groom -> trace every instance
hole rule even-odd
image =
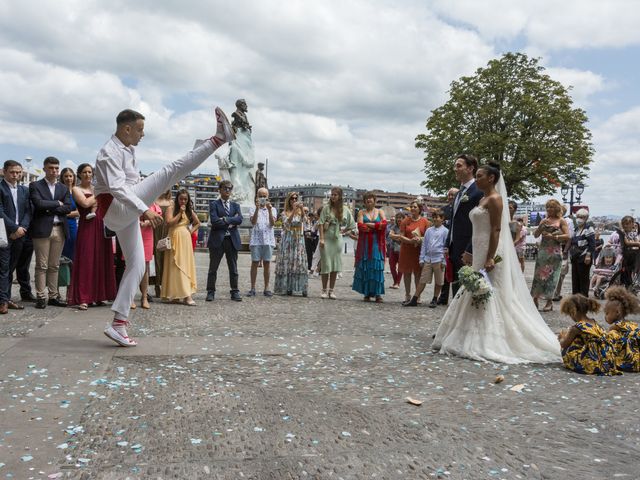
[[[447,242],[449,259],[452,263],[454,272],[454,280],[451,286],[454,297],[459,288],[458,277],[458,271],[466,264],[464,257],[471,254],[472,225],[469,216],[470,211],[478,205],[483,194],[475,184],[475,175],[478,168],[478,161],[473,155],[463,154],[457,157],[454,164],[454,171],[456,179],[460,184],[460,189],[455,197]],[[445,305],[448,303],[448,289],[444,290],[437,303]]]

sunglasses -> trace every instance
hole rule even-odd
[[[223,187],[222,190],[227,191],[229,192],[233,190],[233,187]]]

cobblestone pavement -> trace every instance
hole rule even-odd
[[[0,478],[152,479],[424,479],[437,478],[465,479],[504,478],[564,479],[640,478],[636,461],[640,453],[639,376],[599,377],[573,375],[558,365],[507,366],[433,354],[429,348],[444,308],[400,308],[403,291],[389,290],[382,305],[363,302],[350,288],[350,272],[339,281],[338,301],[319,299],[320,280],[310,280],[310,297],[254,297],[237,304],[229,300],[226,269],[222,266],[216,302],[204,303],[206,256],[198,253],[199,291],[196,308],[153,302],[151,311],[136,310],[134,330],[141,344],[135,349],[114,348],[100,338],[99,324],[109,318],[107,309],[91,309],[86,317],[68,309],[20,338],[6,338],[14,347],[4,349],[1,360],[14,362],[2,371],[0,421]],[[555,331],[568,323],[553,312],[544,316]],[[241,285],[248,286],[248,255],[241,255]],[[60,365],[48,359],[46,348],[56,349]],[[59,335],[71,329],[79,333],[77,342]],[[15,314],[31,322],[34,307]],[[19,345],[35,353],[20,359]],[[407,397],[423,401],[421,407],[408,404]],[[493,383],[499,374],[505,378],[502,383]],[[84,317],[91,326],[82,329]]]

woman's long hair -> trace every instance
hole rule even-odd
[[[66,186],[64,182],[64,175],[69,172],[73,175],[73,183],[72,187],[77,185],[77,178],[76,174],[73,169],[69,167],[66,167],[61,170],[59,177],[61,179],[61,183],[62,183]]]
[[[185,189],[180,189],[176,194],[174,203],[175,207],[173,208],[179,208],[179,203],[178,199],[182,194],[186,195],[187,199],[185,214],[190,223],[192,221],[193,213],[193,204],[189,192]],[[175,216],[175,210],[174,213]]]
[[[286,214],[293,210],[293,208],[291,204],[292,196],[295,195],[299,197],[299,193],[296,191],[292,191],[287,194],[284,210]]]
[[[339,223],[342,222],[343,216],[343,190],[339,187],[334,187],[331,189],[331,193],[338,193],[338,199],[335,203],[329,200],[330,207]]]

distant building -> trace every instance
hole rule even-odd
[[[410,203],[416,200],[421,201],[425,208],[442,208],[447,205],[446,197],[437,197],[425,195],[417,195],[404,192],[388,192],[377,189],[371,190],[376,196],[376,208],[391,207],[397,210],[407,210]],[[357,190],[357,197],[356,204],[358,208],[362,208],[364,204],[362,197],[369,190]]]
[[[171,190],[174,198],[178,190],[185,188],[191,197],[194,204],[194,208],[201,221],[208,222],[209,216],[209,204],[211,200],[216,200],[219,196],[219,183],[221,179],[218,175],[205,173],[206,174],[198,174],[190,175],[181,180],[178,185],[174,185]]]
[[[272,204],[280,214],[284,210],[284,206],[288,193],[294,191],[298,192],[301,197],[302,202],[313,212],[328,202],[331,190],[335,185],[343,189],[343,203],[353,210],[356,205],[356,191],[353,187],[328,184],[320,184],[314,183],[305,185],[279,186],[269,188],[269,196]]]

